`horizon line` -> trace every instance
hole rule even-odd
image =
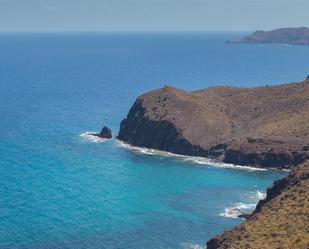
[[[172,33],[203,33],[241,33],[254,32],[251,30],[232,30],[234,31],[228,30],[149,30],[151,31],[145,30],[124,30],[110,31],[106,30],[98,31],[86,31],[82,30],[80,31],[74,30],[60,31],[29,31],[1,31],[0,29],[0,34],[88,34],[93,34],[114,33],[114,34],[121,33],[129,33],[133,34],[144,33],[167,33],[165,34]]]
[[[232,33],[262,31],[270,31],[285,28],[309,28],[306,26],[283,26],[275,28],[269,29],[258,28],[258,29],[245,30],[239,29],[241,30],[230,30],[220,29],[216,30],[212,29],[206,30],[208,29],[186,30],[176,30],[178,29],[164,30],[157,29],[151,30],[142,30],[144,29],[137,30],[139,29],[123,30],[119,29],[119,30],[68,30],[4,30],[6,29],[2,30],[0,28],[0,33],[204,33],[209,32],[209,33],[213,32],[214,33]]]

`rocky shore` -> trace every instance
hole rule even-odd
[[[192,92],[188,92],[168,86],[147,93],[137,98],[128,115],[121,123],[118,139],[133,145],[161,150],[184,155],[207,157],[223,162],[257,167],[274,168],[291,168],[302,163],[309,157],[309,80],[303,82],[251,88],[245,88],[218,86]]]
[[[267,190],[267,197],[259,202],[255,210],[244,223],[213,238],[207,242],[207,249],[228,249],[235,248],[240,249],[244,248],[249,249],[273,248],[288,249],[296,248],[301,249],[309,249],[309,160],[303,164],[298,166],[286,177],[275,182],[273,186]]]
[[[246,215],[247,221],[238,226],[215,237],[207,242],[207,249],[276,248],[309,248],[309,122],[309,77],[304,82],[249,88],[245,88],[218,86],[192,92],[188,92],[168,86],[147,93],[137,98],[128,115],[121,123],[118,138],[132,145],[162,150],[174,153],[185,155],[206,157],[227,163],[250,166],[269,168],[288,168],[293,170],[288,177],[277,181],[268,189],[266,198],[260,201],[252,214]]]

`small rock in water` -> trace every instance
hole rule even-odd
[[[112,138],[112,133],[111,129],[107,128],[109,127],[104,126],[101,131],[100,133],[92,134],[101,138],[110,139]]]

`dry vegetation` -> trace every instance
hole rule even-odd
[[[261,167],[291,168],[309,158],[309,80],[303,82],[251,88],[228,87],[224,86],[212,87],[193,92],[188,92],[168,86],[147,93],[139,97],[133,106],[126,120],[122,122],[119,138],[135,145],[170,151],[170,152],[195,156],[201,156],[213,158],[228,163]]]
[[[249,249],[308,249],[309,247],[309,161],[297,167],[291,172],[289,176],[275,183],[272,189],[269,190],[267,200],[259,205],[258,209],[249,220],[239,226],[225,232],[221,235],[218,235],[208,242],[208,249],[240,249],[244,248]]]

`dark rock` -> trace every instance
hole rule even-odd
[[[306,80],[309,80],[309,74],[306,78]]]
[[[251,214],[250,213],[246,213],[245,212],[241,213],[238,217],[243,219],[247,219],[251,217]]]
[[[100,133],[92,134],[101,138],[110,139],[112,138],[112,134],[111,129],[107,128],[109,127],[104,126],[101,131]]]
[[[304,147],[303,145],[303,150],[305,151],[309,151],[309,145],[305,145]]]
[[[212,87],[190,93],[182,90],[166,86],[160,89],[152,91],[137,98],[126,119],[121,122],[119,134],[117,138],[133,145],[162,150],[183,155],[207,157],[228,163],[270,168],[290,168],[303,162],[309,157],[309,153],[302,148],[308,143],[309,137],[308,133],[309,127],[309,85],[304,82],[281,85],[249,88],[225,87]]]

